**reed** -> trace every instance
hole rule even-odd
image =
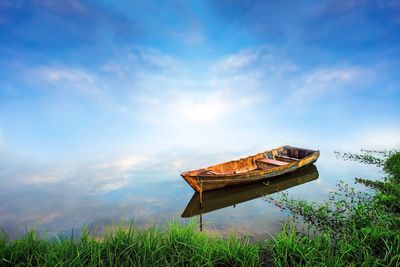
[[[136,229],[132,224],[128,227],[120,227],[116,230],[107,231],[101,239],[97,238],[90,234],[84,228],[80,239],[74,241],[72,236],[68,238],[64,236],[39,235],[37,231],[30,231],[16,240],[10,241],[3,235],[0,242],[0,266],[7,266],[131,266],[259,266],[259,246],[249,244],[248,240],[239,239],[233,235],[226,239],[208,236],[195,230],[195,224],[182,225],[174,222],[166,229],[152,227],[145,229]]]

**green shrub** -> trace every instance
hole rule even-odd
[[[389,177],[395,180],[395,182],[400,183],[400,152],[398,152],[394,154],[385,161],[383,168],[384,171],[392,177]]]
[[[375,193],[358,192],[343,182],[338,183],[338,190],[332,193],[327,201],[321,204],[291,198],[287,195],[282,195],[277,199],[269,198],[265,200],[272,202],[282,208],[289,210],[294,216],[289,226],[284,227],[282,233],[275,239],[267,243],[267,248],[273,256],[274,263],[278,266],[400,266],[400,181],[399,177],[400,169],[400,153],[393,150],[389,152],[382,152],[366,150],[362,155],[347,153],[342,154],[346,160],[353,160],[382,167],[387,175],[382,181],[374,181],[367,179],[356,178],[357,182],[374,189]],[[299,221],[306,224],[307,232],[299,231],[295,225]]]

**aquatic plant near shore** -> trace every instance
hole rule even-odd
[[[101,240],[92,236],[85,229],[79,241],[73,241],[73,238],[60,237],[54,238],[43,236],[34,231],[27,232],[24,236],[14,241],[7,240],[5,235],[0,242],[0,266],[133,266],[259,266],[259,246],[250,245],[248,240],[240,240],[233,236],[226,239],[208,236],[195,230],[196,224],[181,225],[177,223],[171,223],[167,229],[153,227],[146,229],[139,230],[131,226],[108,232]]]
[[[277,198],[265,198],[283,209],[288,210],[294,215],[292,221],[284,226],[282,233],[272,241],[266,243],[266,247],[273,256],[274,263],[279,266],[400,266],[400,153],[393,150],[386,152],[371,151],[369,150],[359,154],[348,153],[338,154],[348,160],[353,160],[382,167],[386,175],[380,182],[367,179],[356,178],[356,182],[361,183],[370,188],[374,189],[374,192],[359,192],[342,182],[338,183],[338,191],[331,194],[329,200],[321,204],[294,199],[284,194]],[[307,226],[307,231],[301,231],[297,227],[299,220]]]

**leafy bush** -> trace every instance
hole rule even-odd
[[[384,171],[391,176],[390,178],[394,180],[396,181],[394,182],[400,183],[400,152],[394,154],[385,161],[383,168]]]

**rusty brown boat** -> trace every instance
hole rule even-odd
[[[243,158],[196,170],[183,172],[181,175],[192,188],[200,194],[205,191],[236,185],[258,182],[259,181],[295,171],[299,169],[310,165],[317,161],[320,154],[319,150],[314,150],[288,146],[284,146]]]
[[[241,203],[272,194],[303,184],[316,180],[320,176],[315,165],[311,165],[311,166],[303,168],[297,171],[281,175],[270,181],[264,181],[248,184],[223,188],[215,190],[211,190],[203,193],[203,198],[202,205],[200,205],[200,196],[198,192],[195,192],[186,207],[181,216],[181,217],[186,218],[203,214],[228,207],[237,205]]]

